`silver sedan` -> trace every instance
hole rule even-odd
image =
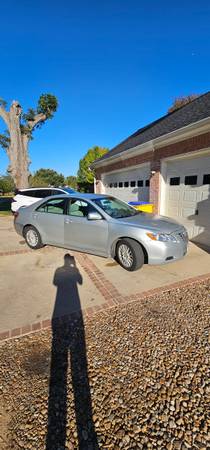
[[[111,257],[116,259],[122,267],[129,271],[138,270],[144,263],[153,264],[163,264],[180,259],[187,253],[188,237],[186,230],[183,226],[171,219],[138,211],[127,204],[111,196],[92,194],[74,194],[49,197],[39,201],[30,206],[20,208],[15,215],[14,225],[17,233],[24,237],[28,245],[33,249],[37,249],[47,244],[88,253],[105,257]]]

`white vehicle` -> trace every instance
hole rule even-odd
[[[20,207],[32,205],[34,203],[46,197],[53,196],[51,195],[69,194],[73,194],[77,192],[72,189],[73,188],[65,187],[58,187],[60,188],[52,187],[43,187],[39,188],[34,188],[20,189],[16,191],[16,195],[15,195],[11,204],[11,209],[14,214]]]

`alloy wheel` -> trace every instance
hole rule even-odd
[[[29,229],[31,230],[28,230],[26,234],[26,238],[30,246],[35,247],[38,243],[38,236],[35,230]]]
[[[132,266],[133,262],[133,255],[131,250],[129,246],[125,244],[121,244],[118,249],[118,256],[121,263],[124,267],[129,268]]]

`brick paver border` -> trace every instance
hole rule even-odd
[[[88,254],[79,253],[74,253],[77,261],[84,270],[94,285],[99,290],[105,301],[100,305],[86,308],[82,310],[83,317],[87,319],[99,314],[105,314],[108,310],[119,307],[119,305],[131,303],[137,301],[142,301],[149,298],[171,291],[194,285],[210,280],[210,273],[187,279],[171,284],[134,294],[135,295],[125,296],[121,295],[114,285],[110,282],[87,255]],[[5,331],[0,333],[0,342],[10,339],[13,339],[19,337],[42,330],[44,330],[52,327],[52,319],[47,319],[31,324],[27,324],[22,327],[20,327],[10,330]],[[33,252],[29,249],[23,249],[25,250],[20,250],[5,252],[0,252],[0,256],[6,256]],[[69,321],[69,316],[64,316],[57,319],[58,323]],[[76,318],[78,312],[72,313]],[[53,321],[54,324],[55,319]]]

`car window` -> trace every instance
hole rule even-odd
[[[65,206],[66,202],[65,199],[53,199],[55,200],[50,200],[38,207],[36,211],[40,212],[58,214],[65,214]]]
[[[35,191],[36,193],[35,197],[38,198],[42,199],[43,198],[50,196],[51,196],[51,189],[40,189]]]
[[[51,189],[51,194],[49,195],[57,195],[64,194],[64,192],[62,190],[58,189]]]
[[[74,198],[76,199],[71,199],[68,203],[67,210],[67,214],[71,216],[83,217],[87,217],[88,214],[90,210],[90,204],[84,201],[85,200],[78,199]]]
[[[21,190],[23,191],[19,191],[15,194],[18,195],[22,195],[31,197],[35,197],[36,191],[34,190]]]
[[[93,202],[109,215],[112,217],[117,219],[136,215],[140,213],[141,212],[134,209],[134,208],[123,202],[113,197],[104,197],[102,198],[94,199]]]

